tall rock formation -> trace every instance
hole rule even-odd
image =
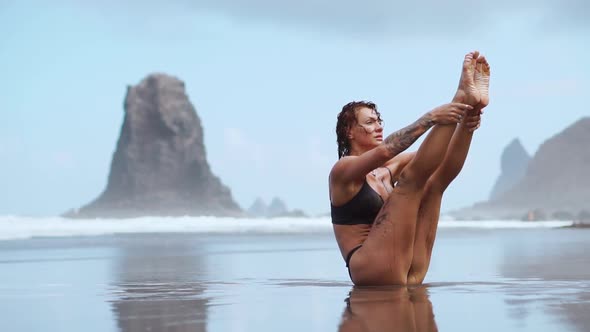
[[[590,116],[578,121],[560,133],[543,143],[529,164],[524,178],[511,189],[486,202],[478,203],[471,207],[452,212],[451,215],[461,219],[519,218],[528,212],[536,211],[552,219],[555,214],[567,212],[572,215],[577,215],[585,210],[590,210],[590,147]]]
[[[524,178],[528,164],[531,158],[526,151],[519,140],[520,139],[514,138],[504,150],[501,157],[501,173],[495,184],[490,196],[492,200],[497,198],[502,194],[509,190]]]
[[[71,217],[133,217],[151,215],[168,216],[191,215],[237,215],[241,213],[239,206],[233,201],[230,191],[211,171],[206,159],[206,153],[203,141],[203,130],[200,120],[186,94],[183,82],[173,77],[162,74],[153,74],[144,79],[136,86],[128,87],[124,105],[125,116],[117,146],[113,157],[107,185],[104,191],[96,200],[80,209],[66,214]]]

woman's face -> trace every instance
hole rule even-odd
[[[351,137],[359,146],[372,148],[383,142],[383,128],[382,123],[379,119],[375,111],[366,107],[359,108],[356,113],[356,118],[357,122],[351,129]]]

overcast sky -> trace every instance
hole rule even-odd
[[[487,198],[499,173],[501,151],[512,139],[519,138],[529,153],[533,155],[541,143],[582,117],[590,115],[590,107],[586,106],[590,82],[590,8],[586,1],[427,1],[399,2],[371,0],[365,1],[273,1],[269,0],[165,1],[31,1],[1,0],[0,5],[0,28],[4,35],[0,48],[0,111],[2,115],[0,123],[0,214],[35,215],[54,215],[85,204],[99,195],[105,187],[112,156],[123,119],[123,101],[127,85],[135,85],[149,73],[162,72],[181,78],[204,126],[207,157],[214,173],[230,188],[236,201],[245,209],[259,196],[268,202],[276,195],[284,199],[290,208],[300,208],[312,214],[328,212],[327,175],[337,156],[334,130],[336,116],[342,105],[352,100],[368,99],[377,103],[385,120],[385,132],[392,132],[410,123],[433,107],[450,101],[456,87],[463,54],[476,48],[486,55],[492,67],[491,100],[463,171],[446,193],[442,210],[454,209]]]

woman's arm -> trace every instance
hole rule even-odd
[[[401,173],[404,168],[415,157],[416,153],[415,151],[413,152],[407,152],[401,153],[393,158],[387,162],[383,166],[389,169],[391,176],[392,185],[398,180]],[[458,129],[456,129],[455,135],[457,135],[457,131],[463,130],[471,133],[478,129],[481,123],[481,114],[483,113],[480,108],[476,106],[471,113],[467,114],[465,118]],[[454,152],[452,151],[448,151],[447,154]],[[460,171],[456,171],[457,174]]]
[[[378,146],[358,156],[343,157],[336,163],[330,174],[331,181],[344,182],[349,182],[362,181],[366,175],[372,170],[383,165],[386,162],[405,150],[430,128],[435,124],[430,113],[427,113],[412,124],[402,129],[391,134]]]
[[[466,110],[472,109],[472,106],[459,103],[450,103],[438,107],[422,116],[418,120],[406,127],[391,134],[378,146],[358,156],[342,157],[334,166],[330,174],[330,180],[337,183],[362,182],[367,173],[376,168],[383,166],[386,162],[402,152],[412,145],[416,140],[435,124],[455,124],[460,121]]]

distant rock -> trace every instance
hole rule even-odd
[[[267,210],[268,208],[264,201],[259,197],[255,201],[250,207],[247,211],[248,216],[255,217],[266,217],[267,215]]]
[[[519,139],[515,138],[504,150],[501,157],[501,173],[495,184],[490,196],[490,199],[495,199],[513,187],[524,178],[528,164],[531,158],[522,145]]]
[[[588,210],[582,210],[575,219],[575,221],[573,225],[573,227],[580,228],[590,228],[590,211]]]
[[[301,209],[288,210],[287,206],[284,201],[277,197],[274,197],[268,207],[265,203],[261,198],[257,198],[248,210],[248,216],[252,217],[261,218],[259,217],[267,218],[290,217],[308,217]]]
[[[471,207],[449,213],[454,217],[460,219],[493,219],[500,218],[520,219],[524,215],[531,216],[532,220],[539,220],[541,215],[546,218],[567,213],[574,216],[580,214],[584,210],[590,210],[590,177],[589,173],[590,165],[590,118],[586,117],[578,121],[558,134],[543,143],[529,164],[525,175],[522,180],[509,190],[488,201],[475,204]]]
[[[186,95],[184,83],[176,78],[162,74],[154,74],[148,76],[136,86],[128,87],[124,105],[125,116],[120,135],[112,161],[106,189],[97,199],[81,208],[65,215],[69,217],[116,217],[203,215],[228,216],[241,215],[241,209],[233,200],[229,189],[211,172],[206,156],[201,122],[193,106]]]
[[[267,216],[270,217],[275,217],[284,215],[288,213],[288,210],[286,205],[280,198],[276,197],[274,197],[269,205],[267,209]]]

